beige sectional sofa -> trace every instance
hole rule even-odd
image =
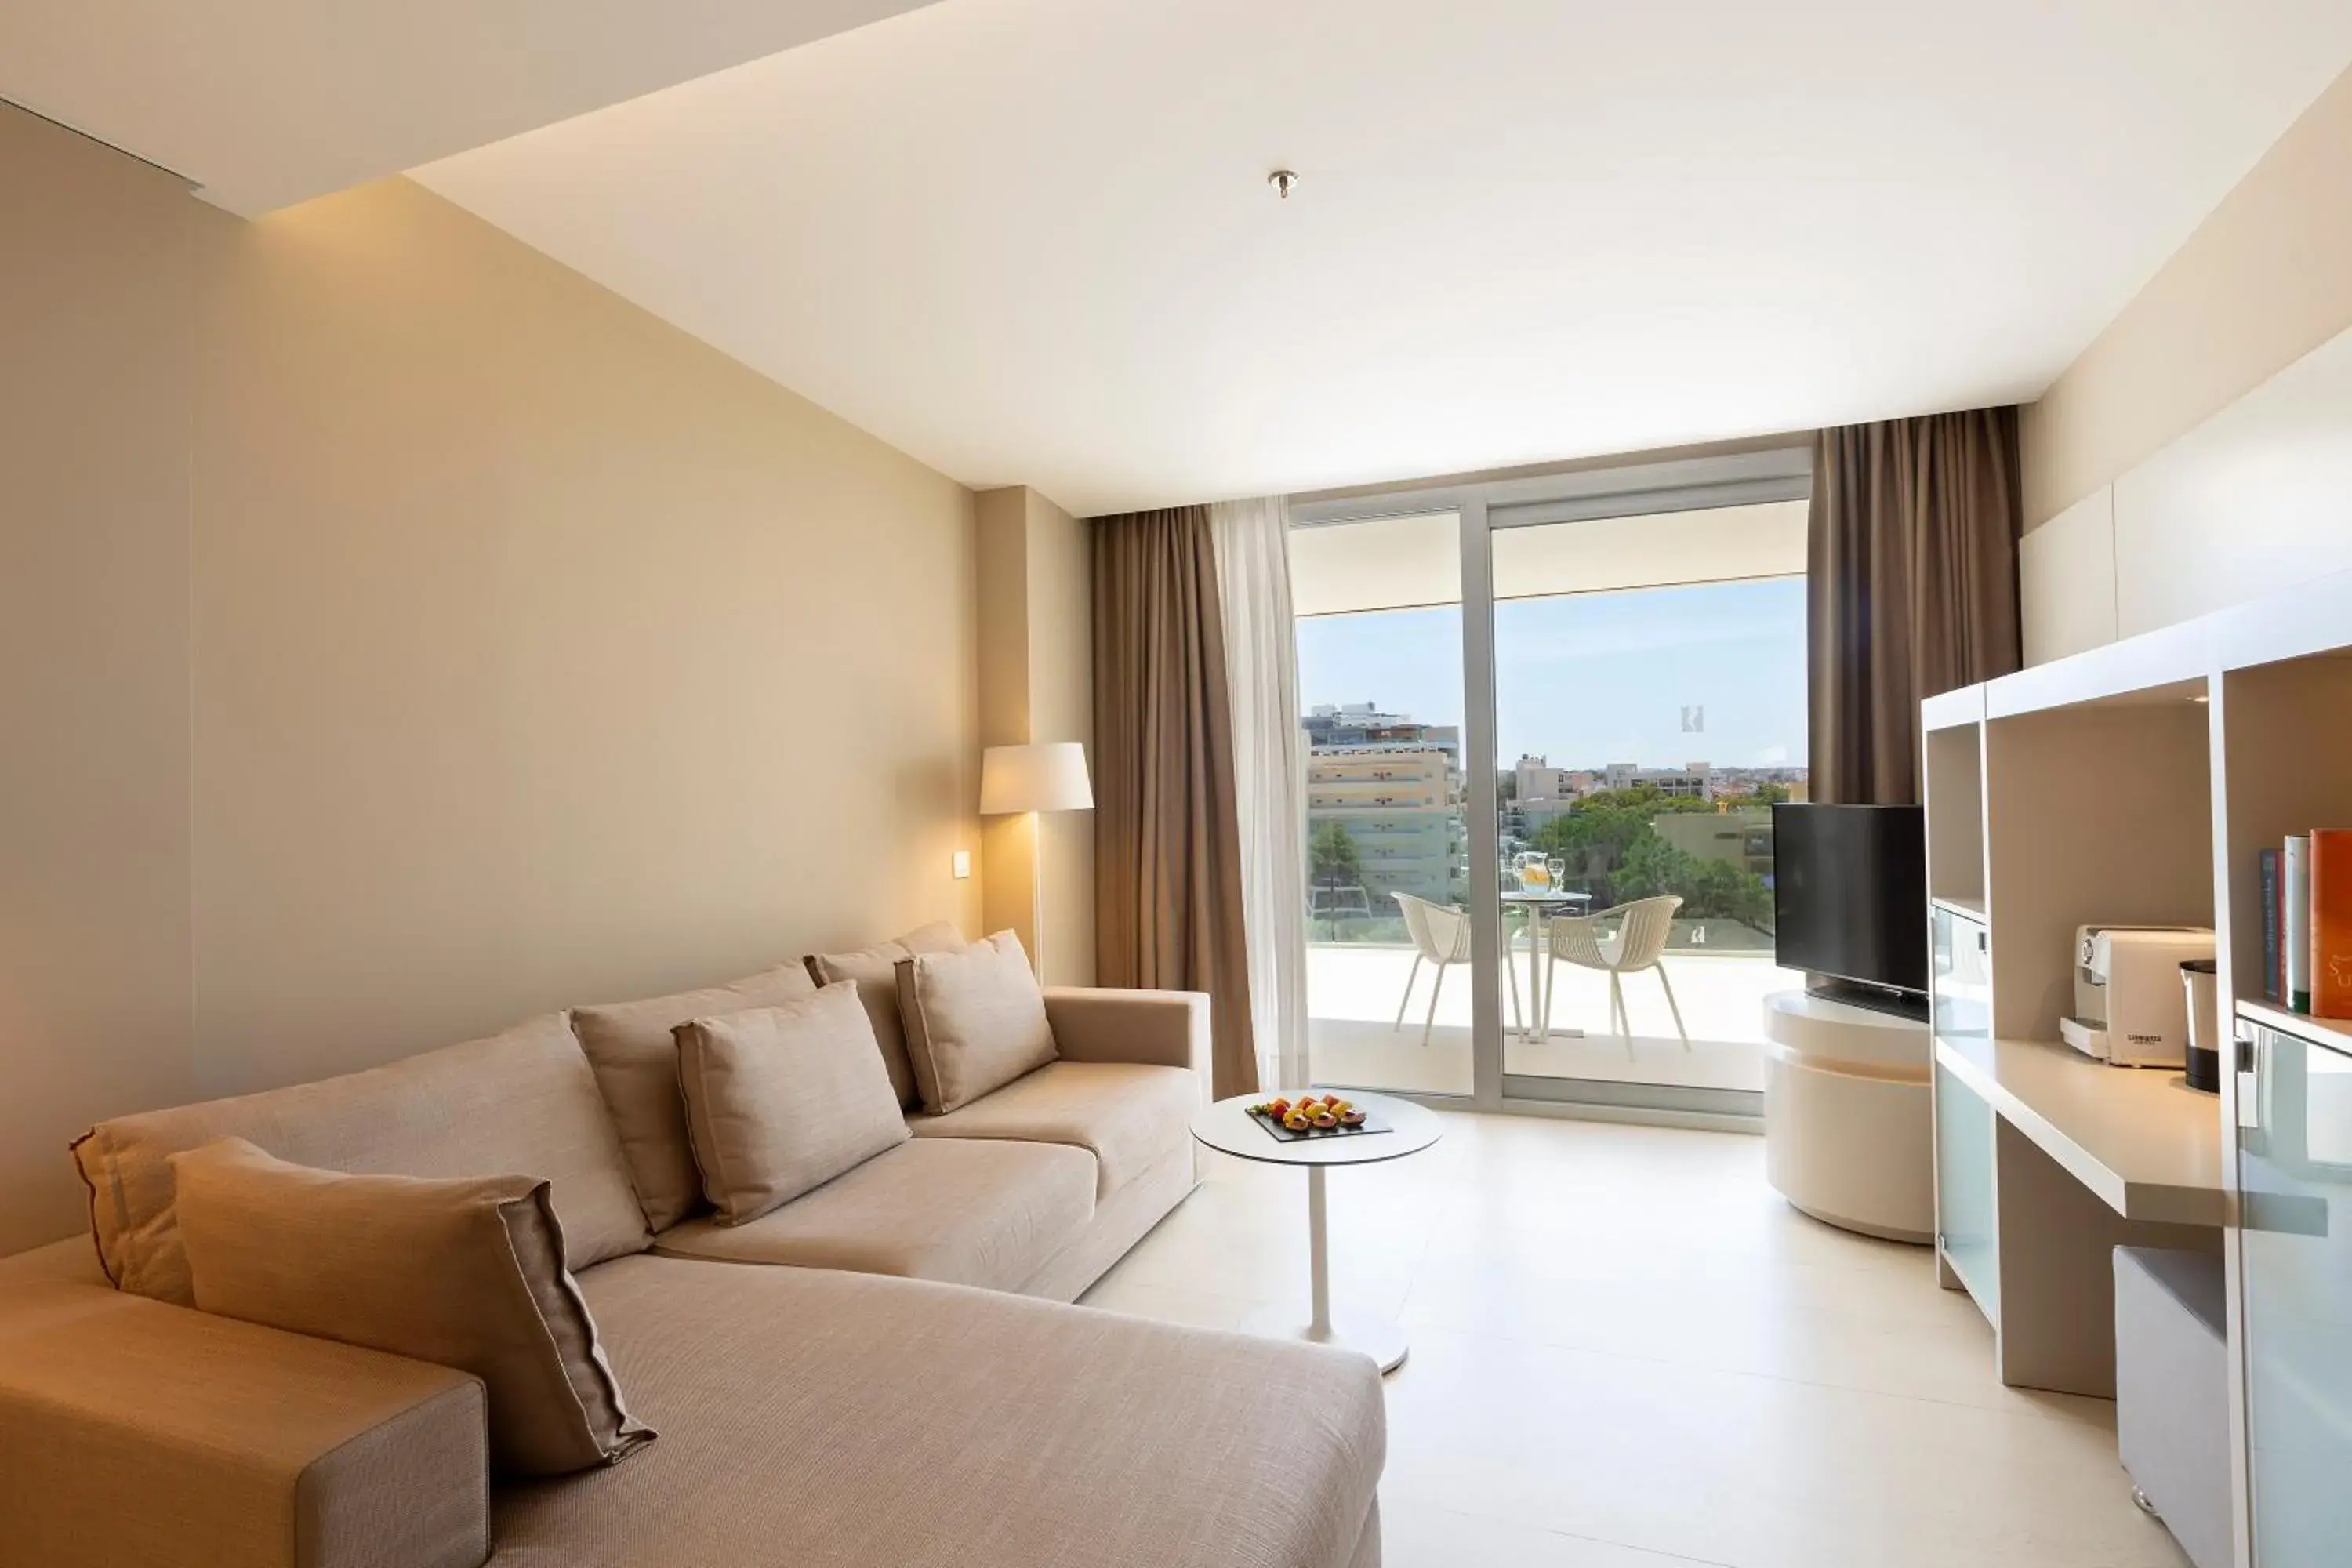
[[[1190,994],[1052,990],[1045,1004],[1058,1058],[942,1117],[909,1111],[910,1138],[746,1225],[722,1226],[678,1185],[683,1121],[663,1104],[653,1027],[796,989],[782,970],[726,989],[533,1021],[504,1034],[334,1080],[105,1123],[75,1150],[93,1189],[92,1237],[0,1261],[0,1563],[312,1568],[890,1564],[1364,1568],[1380,1561],[1375,1488],[1385,1451],[1381,1390],[1370,1362],[1336,1351],[1160,1325],[1068,1305],[1192,1188],[1189,1118],[1205,1084],[1208,1000]],[[483,1384],[458,1371],[194,1310],[171,1211],[170,1153],[232,1135],[297,1163],[362,1173],[545,1176],[578,1281],[631,1412],[660,1435],[614,1465],[552,1480],[492,1483],[485,1444]]]

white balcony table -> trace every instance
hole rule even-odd
[[[1498,896],[1505,908],[1520,908],[1528,911],[1530,945],[1529,1005],[1522,1022],[1521,1037],[1530,1041],[1548,1037],[1542,1023],[1546,969],[1546,922],[1553,915],[1572,910],[1580,915],[1589,910],[1592,895],[1580,891],[1553,890],[1548,891],[1515,890],[1503,892]],[[1565,1028],[1548,1032],[1569,1037],[1582,1037],[1581,1029]],[[1503,957],[1507,966],[1511,956],[1507,930]]]

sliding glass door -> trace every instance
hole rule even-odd
[[[1725,1115],[1760,1110],[1763,998],[1803,981],[1773,963],[1771,803],[1805,797],[1805,454],[1791,450],[1297,506],[1291,553],[1307,763],[1310,1062],[1318,1082],[1473,1099],[1573,1100]]]
[[[1465,910],[1469,893],[1463,739],[1464,694],[1458,514],[1439,511],[1294,531],[1290,553],[1297,625],[1301,716],[1307,733],[1308,1057],[1318,1082],[1447,1095],[1473,1092],[1472,967]]]
[[[1542,1096],[1570,1085],[1664,1087],[1701,1095],[1597,1095],[1732,1110],[1763,1088],[1762,1004],[1770,993],[1804,984],[1774,963],[1772,803],[1803,796],[1806,787],[1804,501],[1790,501],[1496,528],[1491,542],[1500,846],[1507,866],[1505,950],[1511,977],[1543,1015],[1504,1035],[1506,1086]]]

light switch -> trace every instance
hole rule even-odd
[[[957,879],[967,879],[971,877],[971,859],[970,851],[959,849],[952,854],[952,875]]]

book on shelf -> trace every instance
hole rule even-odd
[[[2263,848],[2259,855],[2259,888],[2262,903],[2263,960],[2263,985],[2265,1001],[2280,1002],[2284,994],[2283,969],[2282,925],[2284,892],[2279,848]]]
[[[2315,829],[2310,836],[2310,953],[2309,962],[2310,1011],[2314,1016],[2331,1018],[2352,1017],[2352,829]]]
[[[2284,990],[2287,1007],[2296,1012],[2310,1012],[2310,923],[2311,894],[2309,870],[2311,835],[2289,835],[2284,842],[2283,876],[2284,886]]]

